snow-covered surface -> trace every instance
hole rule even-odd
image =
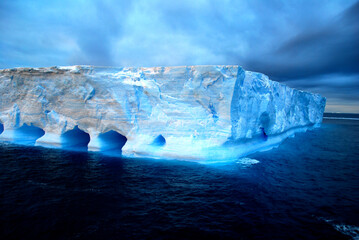
[[[122,146],[122,154],[130,157],[143,156],[148,157],[203,160],[210,159],[229,159],[272,147],[296,132],[320,125],[325,107],[325,99],[319,95],[296,90],[270,80],[263,74],[246,71],[238,66],[195,66],[140,68],[120,68],[81,66],[34,68],[21,68],[0,70],[0,121],[4,129],[0,136],[2,140],[18,141],[17,129],[25,125],[44,130],[45,134],[36,140],[36,145],[50,147],[59,147],[64,146],[63,134],[76,128],[89,134],[88,150],[99,151],[115,141],[121,141],[122,136],[127,137],[127,142],[113,146]],[[152,144],[157,137],[166,142],[160,144]],[[114,135],[105,137],[101,134],[110,132]],[[32,135],[31,128],[26,133]]]

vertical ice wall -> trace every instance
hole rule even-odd
[[[277,135],[287,131],[293,128],[318,125],[321,123],[326,101],[324,98],[317,94],[313,94],[306,92],[295,90],[277,82],[272,81],[266,76],[260,73],[245,71],[239,68],[238,76],[238,80],[235,85],[231,105],[232,135],[232,139],[250,139],[256,137]]]

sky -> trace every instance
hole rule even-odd
[[[281,82],[298,89],[318,93],[327,98],[326,112],[352,112],[359,113],[359,0],[238,0],[234,1],[228,0],[98,0],[0,0],[0,69],[18,67],[40,67],[73,65],[128,66],[142,67],[196,65],[239,65],[248,70],[264,73],[273,80]]]

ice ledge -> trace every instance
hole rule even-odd
[[[271,80],[263,74],[246,71],[238,66],[197,66],[138,68],[124,68],[77,66],[65,67],[37,68],[21,68],[0,70],[0,140],[47,147],[56,147],[96,151],[121,153],[126,156],[134,157],[138,156],[145,157],[206,160],[231,159],[274,146],[296,132],[320,125],[325,106],[325,99],[319,95],[296,90]]]

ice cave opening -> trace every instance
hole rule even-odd
[[[4,127],[2,123],[0,121],[0,134],[4,131]]]
[[[166,141],[164,137],[160,134],[160,135],[157,136],[154,140],[151,145],[161,147],[159,146],[164,146],[166,143]]]
[[[83,151],[83,150],[87,150],[88,143],[90,142],[90,135],[87,133],[78,128],[78,126],[75,126],[73,130],[70,130],[66,132],[61,135],[61,144],[63,148],[67,148],[69,149]]]
[[[17,128],[14,132],[14,142],[16,142],[22,144],[31,145],[35,145],[36,140],[43,136],[45,133],[46,132],[42,129],[38,127],[32,125],[22,124],[24,125],[19,128]]]
[[[121,151],[123,146],[126,144],[127,140],[127,138],[121,134],[115,131],[111,130],[111,131],[106,132],[99,135],[100,145],[101,152],[102,151]]]

